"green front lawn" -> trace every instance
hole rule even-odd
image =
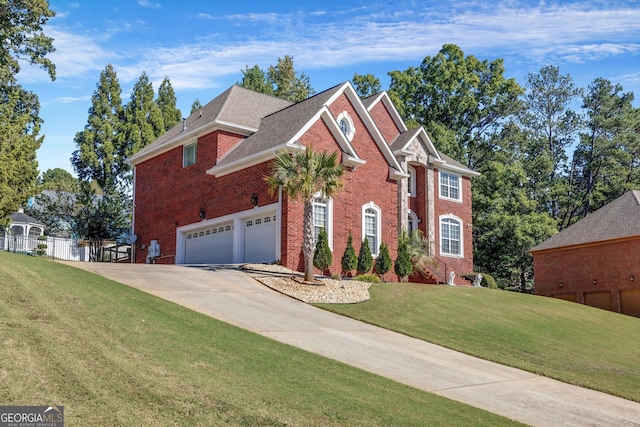
[[[485,359],[507,365],[640,402],[640,319],[561,300],[483,288],[459,287],[413,284],[386,283],[371,285],[371,300],[355,305],[317,305],[325,309]]]
[[[378,426],[440,425],[445,426],[486,426],[517,425],[508,420],[472,407],[414,389],[357,369],[268,339],[229,325],[128,287],[81,270],[37,258],[0,252],[0,404],[5,405],[64,405],[66,426],[166,426],[177,425],[200,426],[224,425],[327,426],[335,425]]]

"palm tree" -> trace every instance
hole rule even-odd
[[[272,175],[265,178],[273,195],[281,188],[284,194],[293,199],[301,198],[304,203],[303,234],[303,251],[305,266],[304,281],[314,281],[313,264],[314,244],[313,221],[313,198],[319,192],[325,197],[334,197],[343,187],[344,168],[338,161],[338,153],[315,152],[312,147],[301,147],[291,155],[285,151],[278,153],[275,158],[272,165]]]

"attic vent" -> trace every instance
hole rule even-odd
[[[186,119],[187,118],[184,118],[182,119],[183,123],[183,131],[187,130]]]
[[[202,117],[203,112],[202,108],[200,108],[199,115],[199,117]]]

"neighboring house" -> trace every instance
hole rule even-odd
[[[640,191],[627,191],[627,193],[572,225],[554,236],[531,249],[534,260],[535,284],[535,294],[554,297],[634,316],[640,317]]]
[[[443,283],[451,271],[461,274],[472,272],[471,178],[477,173],[438,152],[422,128],[408,130],[385,92],[363,100],[358,97],[351,83],[345,82],[296,104],[235,86],[226,91],[128,160],[134,169],[134,204],[133,231],[138,236],[136,262],[197,263],[223,263],[276,262],[298,271],[303,271],[302,238],[303,203],[278,194],[269,194],[264,177],[271,174],[271,163],[276,153],[282,150],[291,152],[312,146],[315,151],[337,152],[346,169],[344,190],[331,200],[318,193],[314,203],[314,224],[316,235],[322,227],[326,229],[333,254],[332,274],[340,273],[340,261],[345,249],[349,232],[353,235],[356,252],[366,236],[375,258],[381,242],[387,243],[392,258],[396,258],[398,233],[403,229],[421,229],[433,244],[433,255],[440,260],[430,280]],[[465,283],[464,279],[456,278],[456,283]]]
[[[44,224],[36,219],[24,213],[21,207],[18,212],[11,214],[10,226],[7,230],[0,228],[0,250],[16,252],[33,252],[37,246],[39,236],[43,235],[44,231]]]

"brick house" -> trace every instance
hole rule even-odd
[[[349,81],[295,104],[234,85],[129,159],[134,171],[134,205],[133,230],[137,237],[136,262],[195,263],[221,263],[278,262],[295,270],[303,271],[302,242],[303,203],[278,194],[270,195],[263,177],[271,173],[270,165],[275,153],[284,150],[291,152],[310,145],[317,151],[337,152],[345,168],[344,189],[334,199],[324,199],[320,193],[314,202],[314,227],[316,232],[325,227],[333,254],[331,273],[338,273],[349,233],[353,235],[356,252],[366,235],[375,258],[381,242],[387,243],[392,259],[396,258],[398,233],[403,229],[421,229],[433,244],[433,255],[440,260],[429,280],[444,283],[449,272],[468,273],[472,271],[471,180],[477,173],[437,151],[423,128],[407,129],[385,91],[362,101]]]
[[[640,317],[640,191],[630,191],[545,241],[531,249],[534,260],[535,294],[563,299],[617,312]]]

